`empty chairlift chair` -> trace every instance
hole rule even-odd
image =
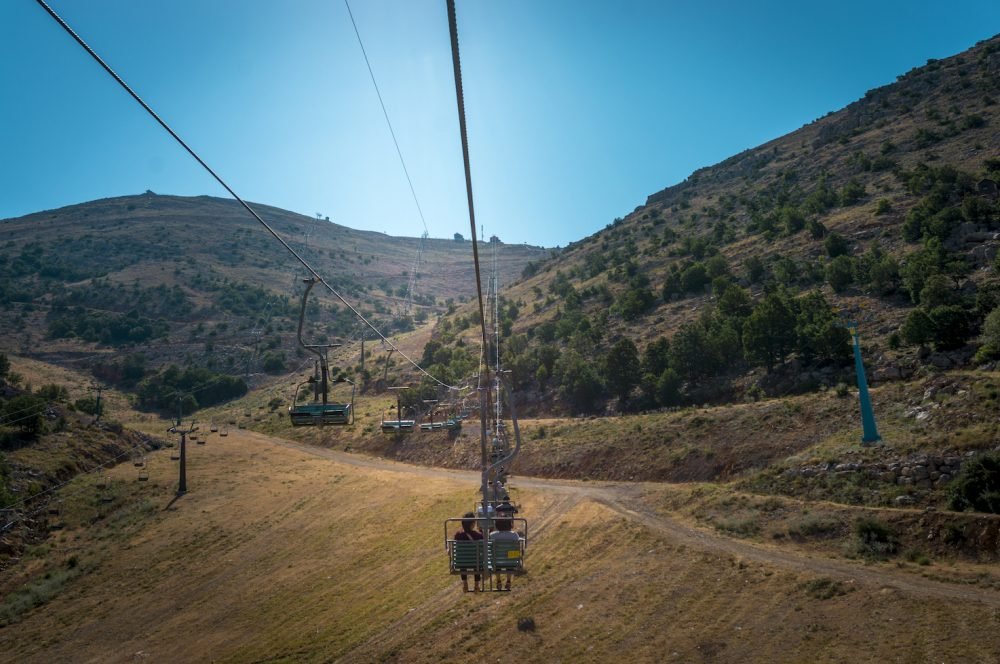
[[[403,415],[401,395],[404,391],[408,390],[410,386],[392,386],[387,389],[396,393],[396,404],[388,407],[389,417],[385,416],[387,411],[383,410],[380,426],[383,433],[392,434],[399,434],[411,431],[416,427],[416,421],[413,419],[404,419]]]
[[[353,425],[354,415],[355,384],[341,375],[333,381],[333,385],[350,385],[350,400],[337,401],[329,398],[329,371],[327,355],[329,349],[341,344],[306,344],[302,338],[302,332],[308,294],[317,281],[313,276],[304,280],[306,287],[302,297],[297,336],[298,342],[303,349],[316,355],[318,359],[316,370],[308,380],[297,386],[292,405],[289,409],[289,415],[292,426]],[[309,383],[314,386],[313,394],[314,400],[310,403],[299,403],[301,387]]]

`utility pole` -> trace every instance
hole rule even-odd
[[[858,320],[844,320],[843,324],[851,335],[856,373],[856,377],[859,393],[859,402],[863,426],[862,445],[871,445],[881,440],[876,424],[869,392],[860,348],[858,324]]]
[[[178,418],[175,426],[168,429],[168,433],[176,433],[180,434],[179,473],[179,478],[178,487],[176,495],[179,497],[186,493],[186,436],[191,433],[198,430],[198,428],[193,420],[188,429],[181,428],[181,418],[182,414],[181,407],[182,403],[181,398],[178,394],[177,400],[178,410]]]
[[[94,422],[95,424],[100,421],[102,413],[102,408],[101,397],[103,389],[102,385],[95,383],[91,385],[91,389],[96,391],[97,396],[96,397],[95,414],[96,416]]]

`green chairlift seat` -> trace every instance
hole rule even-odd
[[[413,430],[415,426],[415,420],[383,420],[381,423],[381,429],[383,433],[396,433]]]
[[[351,419],[351,403],[310,403],[308,404],[297,404],[289,408],[290,420],[294,426],[313,426],[331,424],[349,424]]]
[[[451,540],[450,545],[450,571],[453,575],[469,572],[481,572],[486,569],[486,552],[483,540]]]
[[[490,543],[490,562],[492,570],[516,573],[523,572],[524,539],[516,542],[510,541],[498,541]]]
[[[451,574],[465,574],[472,573],[487,574],[501,571],[516,574],[524,574],[524,556],[527,539],[527,521],[521,517],[512,519],[520,536],[519,541],[499,541],[491,542],[487,540],[455,540],[448,532],[461,527],[462,518],[452,518],[445,521],[446,548],[449,555],[449,570]]]

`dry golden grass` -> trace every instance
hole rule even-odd
[[[531,526],[527,576],[516,579],[513,593],[462,594],[458,580],[446,574],[442,521],[465,511],[475,499],[476,474],[413,467],[290,444],[233,429],[226,439],[211,434],[207,444],[189,446],[189,494],[173,502],[174,467],[165,451],[152,456],[149,483],[137,483],[131,464],[115,469],[115,503],[99,503],[87,477],[68,488],[66,527],[30,565],[35,574],[65,566],[74,555],[85,570],[45,605],[25,615],[22,622],[0,629],[0,660],[14,662],[91,661],[454,661],[485,657],[505,661],[770,661],[990,661],[1000,647],[996,623],[1000,594],[990,590],[961,588],[848,562],[819,561],[690,529],[649,507],[664,501],[664,488],[646,484],[643,495],[626,486],[520,480],[513,483]],[[518,631],[519,618],[533,618],[534,631]]]

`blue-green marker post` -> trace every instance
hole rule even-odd
[[[860,406],[863,428],[862,445],[869,445],[880,441],[881,437],[878,432],[869,395],[866,377],[860,349],[857,321],[849,321],[846,326],[852,337]]]

